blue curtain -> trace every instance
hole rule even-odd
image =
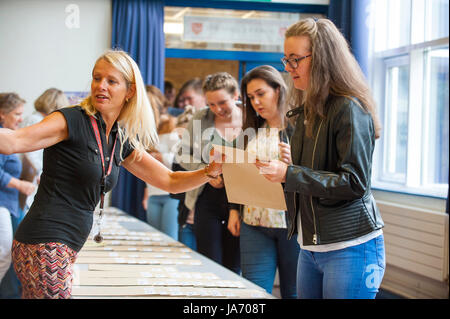
[[[139,66],[145,84],[154,85],[163,91],[164,83],[165,55],[165,42],[163,29],[164,17],[164,0],[112,0],[112,40],[111,47],[124,50],[130,54]],[[112,193],[112,200],[111,205],[120,209],[142,220],[146,220],[146,213],[142,206],[142,199],[145,187],[145,183],[128,172],[121,167],[118,182]]]
[[[369,13],[367,9],[371,2],[371,0],[330,0],[328,12],[328,18],[333,21],[346,38],[362,70],[367,77],[368,73],[368,36],[369,30],[366,22],[368,18]]]

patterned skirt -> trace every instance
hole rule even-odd
[[[71,297],[73,274],[73,265],[76,259],[77,253],[66,245],[59,243],[31,244],[24,244],[14,240],[12,248],[12,260],[15,271],[22,285],[22,298],[27,299],[67,299]]]

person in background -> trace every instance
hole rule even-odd
[[[155,115],[155,124],[157,128],[159,124],[159,119],[161,114],[166,114],[167,112],[166,103],[167,101],[165,97],[159,89],[159,88],[153,85],[146,85],[146,91],[153,111]]]
[[[184,112],[180,113],[173,113],[178,115],[178,122],[177,126],[185,128],[187,125],[188,119],[190,119],[194,113],[206,107],[206,103],[202,87],[202,80],[199,78],[193,78],[184,83],[179,91],[175,101],[175,106]],[[193,229],[195,211],[193,207],[188,208],[185,203],[186,198],[185,194],[171,194],[170,196],[179,200],[178,210],[179,236],[180,241],[195,251],[197,246]],[[183,170],[185,169],[176,160],[173,164],[172,169],[176,171]]]
[[[17,230],[13,243],[12,254],[14,268],[22,285],[24,298],[71,298],[73,267],[77,254],[89,236],[93,221],[93,213],[98,203],[101,207],[104,195],[116,185],[120,164],[132,174],[158,188],[174,193],[195,189],[221,175],[222,165],[214,161],[199,170],[184,172],[173,172],[146,152],[157,142],[154,117],[140,72],[136,63],[126,52],[110,50],[98,57],[93,69],[90,95],[78,105],[57,110],[38,123],[18,130],[0,128],[0,154],[24,153],[44,148],[44,161],[40,184],[32,206]]]
[[[152,85],[146,85],[145,88],[146,88],[147,96],[149,100],[154,116],[155,127],[158,127],[159,123],[159,119],[161,114],[165,114],[167,111],[164,106],[165,102],[166,101],[164,96],[161,92],[156,86]]]
[[[176,194],[170,194],[170,197],[176,199],[180,202],[177,207],[178,213],[178,240],[193,250],[197,250],[197,247],[194,229],[194,210],[188,208],[185,204],[185,193],[180,193]],[[181,139],[186,128],[189,122],[192,118],[195,112],[195,108],[191,105],[187,105],[184,110],[184,112],[177,117],[177,122],[175,130]],[[172,165],[172,171],[177,171],[184,170],[176,160],[176,156]],[[178,153],[178,150],[181,145],[181,143],[176,146],[175,154]]]
[[[288,165],[284,161],[256,162],[257,166],[269,181],[285,183],[284,188],[288,210],[288,222],[289,238],[297,231],[301,249],[298,262],[297,281],[298,297],[304,299],[322,298],[375,299],[385,271],[385,254],[382,228],[384,224],[371,191],[372,157],[376,140],[380,135],[380,125],[376,112],[375,104],[364,76],[344,37],[330,20],[307,18],[289,26],[285,34],[283,63],[293,82],[293,100],[298,107],[288,112],[288,116],[297,116],[294,134],[291,139],[292,164]]]
[[[167,80],[165,80],[164,83],[164,95],[166,100],[165,104],[165,108],[172,107],[174,106],[175,102],[176,94],[176,90],[172,82]]]
[[[18,196],[19,192],[29,195],[34,191],[35,185],[27,181],[19,180],[22,166],[18,155],[14,154],[5,155],[0,153],[0,283],[11,265],[11,250],[13,239],[13,232],[12,217],[19,218],[19,200]],[[25,102],[17,93],[0,93],[0,130],[4,128],[13,131],[17,130],[22,120],[22,116]],[[5,140],[1,139],[3,145]]]
[[[24,127],[32,125],[39,122],[47,115],[55,110],[70,104],[65,94],[60,90],[56,88],[50,88],[46,90],[35,100],[34,105],[35,110],[20,123],[20,127]],[[39,177],[42,171],[43,150],[37,150],[37,151],[21,154],[22,168],[20,179],[31,182],[37,186],[39,182]],[[11,265],[2,282],[0,288],[0,298],[20,298],[21,285]],[[13,230],[14,234],[28,209],[33,201],[36,191],[28,195],[24,193],[19,193],[19,206],[17,216],[11,215]]]
[[[230,216],[228,222],[228,228],[234,236],[240,236],[241,269],[243,277],[264,288],[268,293],[272,292],[277,266],[279,271],[281,298],[297,299],[296,288],[296,274],[299,246],[295,238],[287,239],[287,223],[285,211],[246,205],[230,204]],[[286,85],[280,73],[274,67],[263,65],[253,69],[244,76],[241,82],[241,95],[244,109],[243,116],[243,128],[244,132],[249,128],[255,130],[257,135],[246,143],[246,150],[257,158],[272,159],[279,159],[287,164],[291,164],[290,148],[288,142],[294,130],[285,117],[287,109],[286,100]]]
[[[155,187],[147,183],[144,193],[143,205],[147,212],[147,222],[152,226],[176,240],[178,240],[178,226],[177,217],[179,200],[170,197],[168,192]],[[167,167],[171,169],[175,154],[175,146],[180,142],[180,137],[175,129],[176,125],[176,118],[166,114],[161,114],[159,123],[158,132],[159,143],[149,153]]]
[[[221,72],[207,76],[203,85],[203,89],[208,107],[197,111],[189,123],[182,140],[182,144],[178,153],[177,161],[186,170],[198,169],[206,165],[208,153],[212,141],[217,144],[232,144],[237,136],[241,133],[242,125],[242,111],[236,104],[239,97],[239,90],[237,82],[231,75],[225,72]],[[222,176],[218,176],[204,186],[186,193],[185,204],[190,210],[195,208],[194,221],[194,227],[198,252],[235,272],[240,274],[239,245],[239,238],[231,235],[227,228],[228,218],[228,202]],[[194,127],[200,127],[200,131],[194,131]]]
[[[32,114],[28,115],[21,124],[20,127],[26,127],[38,123],[43,120],[44,117],[56,110],[70,105],[70,103],[64,92],[56,88],[49,88],[42,93],[34,102],[34,107],[35,109]],[[33,181],[37,186],[39,177],[42,172],[43,162],[43,150],[41,149],[35,151],[23,154],[22,161],[28,160],[37,174]],[[29,195],[26,200],[26,205],[23,209],[25,214],[31,205],[35,194]],[[18,222],[17,220],[17,225],[23,217],[23,213]]]
[[[206,106],[205,98],[204,94],[202,90],[202,80],[197,77],[192,79],[191,79],[184,83],[182,87],[181,87],[175,100],[175,107],[180,109],[184,109],[188,105],[192,105],[196,110],[200,110]],[[181,114],[183,112],[179,112],[177,115]]]

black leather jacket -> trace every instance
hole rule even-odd
[[[335,243],[360,237],[373,231],[382,228],[384,224],[371,192],[371,177],[372,157],[375,144],[375,136],[374,127],[371,115],[364,111],[356,102],[349,98],[332,96],[328,99],[326,108],[328,112],[326,118],[317,120],[313,128],[313,138],[306,137],[305,132],[303,107],[296,108],[288,112],[288,117],[298,114],[294,133],[291,139],[291,150],[293,165],[289,165],[287,170],[286,181],[284,188],[288,210],[288,238],[290,239],[297,230],[297,216],[301,216],[303,246]]]

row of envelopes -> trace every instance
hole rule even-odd
[[[102,234],[104,239],[101,243],[94,242],[91,235],[79,253],[74,268],[74,275],[72,293],[73,298],[220,298],[267,298],[267,294],[261,290],[247,288],[241,280],[225,280],[211,272],[206,272],[201,269],[202,262],[192,250],[184,245],[157,231],[130,231],[123,227],[122,223],[143,223],[115,208],[107,208],[103,214]],[[198,268],[199,271],[180,271],[179,266],[187,266],[190,270]]]

